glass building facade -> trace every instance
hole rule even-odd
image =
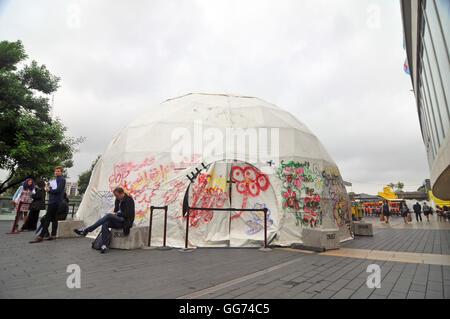
[[[442,167],[440,174],[449,173],[450,161],[448,157],[449,152],[448,148],[450,135],[450,20],[450,0],[406,0],[401,2],[404,27],[408,58],[410,64],[412,81],[414,88],[422,133],[432,177],[432,182],[444,182],[449,184],[445,186],[438,184],[441,197],[450,195],[450,181],[448,176],[433,176],[433,171],[436,171],[436,164]],[[433,184],[433,193],[435,188]]]

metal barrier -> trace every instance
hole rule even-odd
[[[12,203],[11,205],[12,198],[7,198],[4,197],[0,198],[0,204],[1,210],[5,210],[8,212],[5,214],[12,214],[16,212],[16,210]],[[70,209],[71,206],[73,211],[69,212],[73,219],[74,214],[75,214],[77,209],[80,205],[81,204],[81,200],[70,200],[68,205]],[[48,200],[46,200],[44,205],[48,206]],[[7,202],[7,205],[3,204],[3,202]],[[5,207],[8,206],[10,207]]]
[[[162,209],[165,211],[164,216],[164,226],[163,243],[163,247],[166,248],[166,243],[167,223],[167,218],[168,206],[150,206],[150,217],[149,228],[148,243],[148,247],[152,246],[151,245],[152,222],[153,218],[153,210],[156,209]]]
[[[268,249],[267,240],[267,216],[268,208],[254,209],[249,209],[227,208],[209,208],[189,207],[188,205],[187,209],[186,218],[186,227],[185,244],[185,248],[183,249],[187,250],[188,248],[189,223],[190,210],[200,210],[209,211],[213,210],[214,211],[248,211],[252,212],[257,211],[263,211],[264,213],[264,249]]]
[[[20,202],[18,206],[16,211],[16,215],[11,232],[5,233],[8,234],[17,234],[21,232],[16,231],[16,229],[18,225],[20,217],[22,213],[20,211],[22,204],[22,202]]]

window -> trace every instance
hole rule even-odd
[[[431,140],[432,147],[433,153],[433,159],[435,155],[436,155],[438,147],[438,141],[436,135],[436,129],[434,124],[432,121],[428,111],[429,109],[427,100],[428,100],[426,95],[424,95],[424,88],[425,87],[421,86],[421,92],[423,99],[421,99],[422,103],[420,109],[421,115],[424,119],[425,124],[426,123],[428,134]]]
[[[426,18],[425,20],[427,25],[424,30],[423,37],[424,44],[428,59],[429,66],[430,68],[429,73],[433,82],[433,86],[437,103],[435,113],[439,112],[444,136],[447,132],[450,126],[450,117],[448,109],[448,104],[450,97],[450,89],[448,84],[450,83],[450,66],[444,38],[440,27],[440,23],[433,2],[429,1],[426,7]],[[432,92],[430,86],[430,94]]]
[[[426,148],[428,160],[430,166],[430,168],[432,164],[435,156],[435,152],[433,143],[430,137],[430,130],[427,121],[426,115],[423,111],[423,102],[424,104],[422,97],[420,99],[420,105],[421,110],[420,114],[421,114],[420,118],[422,126],[423,135],[424,141]]]
[[[445,41],[446,42],[447,54],[450,54],[450,31],[449,33],[450,27],[450,1],[448,0],[435,0],[435,1],[437,12],[441,26],[441,27]],[[432,5],[431,1],[428,5],[430,6]],[[445,82],[443,83],[447,83],[449,82]]]
[[[428,71],[428,65],[425,52],[424,50],[424,55],[422,72],[423,80],[423,90],[425,102],[425,109],[427,112],[428,118],[430,122],[430,126],[433,135],[436,140],[436,146],[438,149],[443,140],[443,132],[441,122],[437,114],[433,112],[436,101],[434,97],[434,93],[430,94],[433,90],[431,84],[429,80]]]
[[[423,69],[425,88],[424,87],[425,96],[427,96],[427,108],[430,118],[432,125],[436,130],[438,142],[438,147],[442,144],[444,137],[444,132],[440,117],[439,111],[437,107],[438,103],[435,92],[434,85],[430,76],[429,68],[429,64],[428,53],[427,47],[425,47],[423,61],[424,66]]]

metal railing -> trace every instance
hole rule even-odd
[[[167,221],[167,216],[168,206],[151,206],[150,209],[150,215],[149,228],[148,243],[148,247],[152,246],[151,245],[151,238],[152,228],[153,214],[153,210],[158,209],[162,209],[165,211],[164,216],[164,226],[163,243],[163,247],[166,247],[166,241]]]
[[[12,203],[12,198],[7,198],[4,197],[0,198],[0,214],[10,214],[12,215],[16,213],[16,208]],[[80,206],[81,200],[69,200],[68,207],[69,205],[69,214],[70,212],[73,219],[73,216],[76,212],[79,206]],[[44,205],[48,206],[48,200],[46,200]]]
[[[187,206],[186,219],[185,249],[188,249],[189,225],[190,210],[216,211],[244,211],[251,212],[260,211],[264,212],[264,248],[266,249],[268,248],[267,237],[267,218],[268,208],[253,209],[225,208],[209,208],[191,207]],[[166,248],[167,223],[168,206],[150,206],[149,234],[148,237],[148,247],[152,246],[151,245],[152,228],[153,218],[153,211],[158,209],[164,210],[164,224],[163,243],[163,247]]]
[[[189,207],[188,205],[187,209],[186,218],[186,226],[185,245],[185,249],[188,249],[189,221],[190,211],[191,210],[216,211],[249,211],[247,212],[263,211],[264,213],[264,249],[268,249],[267,240],[267,218],[268,208],[253,209],[225,208],[209,208]]]

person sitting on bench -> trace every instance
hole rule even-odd
[[[107,243],[110,231],[109,228],[123,228],[124,235],[128,236],[134,221],[135,215],[135,204],[133,198],[124,192],[123,188],[119,187],[114,189],[113,193],[116,199],[115,202],[115,207],[113,212],[107,214],[92,225],[83,229],[74,229],[74,232],[82,236],[86,236],[88,233],[93,231],[100,226],[102,226],[101,236],[102,240],[101,253],[105,253],[107,249]]]

